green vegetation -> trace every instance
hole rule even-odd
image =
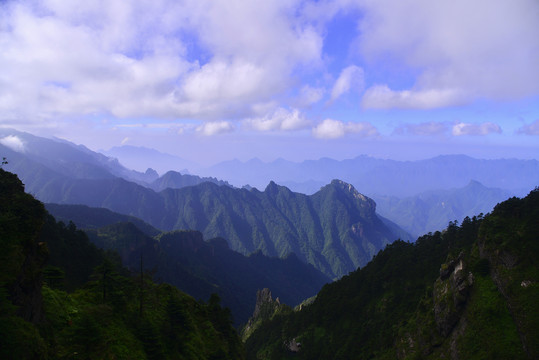
[[[252,313],[256,291],[262,287],[271,287],[274,292],[284,302],[293,306],[307,297],[314,295],[329,279],[311,266],[302,262],[293,254],[284,259],[270,258],[260,253],[256,253],[247,257],[229,249],[226,240],[217,238],[205,241],[201,233],[197,231],[180,230],[162,233],[154,237],[147,236],[133,224],[128,222],[109,225],[101,228],[87,231],[90,240],[100,248],[116,251],[120,255],[122,263],[129,269],[138,271],[142,259],[144,269],[152,272],[156,278],[175,286],[198,299],[208,299],[214,292],[220,296],[224,305],[231,309],[236,327],[244,324]]]
[[[532,359],[537,358],[539,340],[538,269],[536,261],[539,255],[538,239],[539,193],[537,189],[522,199],[514,198],[500,204],[486,217],[465,218],[460,226],[452,221],[446,230],[420,237],[415,244],[397,241],[378,253],[367,266],[323,288],[313,303],[299,311],[277,314],[260,325],[246,340],[248,359],[283,359],[290,358],[313,359],[448,359]],[[289,344],[302,343],[298,350]]]
[[[56,223],[46,212],[42,204],[24,192],[24,187],[15,175],[0,169],[0,231],[3,251],[0,255],[0,358],[35,359],[79,358],[86,359],[243,359],[243,347],[234,328],[229,310],[221,307],[219,296],[213,295],[207,303],[199,302],[170,285],[154,283],[148,274],[139,272],[133,275],[120,265],[119,255],[94,248],[84,233],[71,224]]]
[[[309,263],[332,279],[340,277],[364,265],[384,246],[399,238],[406,239],[407,235],[395,225],[391,226],[376,215],[374,202],[360,194],[348,184],[336,180],[311,196],[295,193],[284,187],[271,182],[264,191],[240,189],[208,183],[177,189],[168,188],[158,193],[137,184],[118,178],[98,179],[52,179],[42,187],[35,189],[37,195],[46,202],[75,203],[104,208],[139,218],[151,225],[137,223],[137,227],[152,236],[151,227],[168,231],[178,229],[200,230],[206,239],[221,237],[227,240],[232,250],[248,255],[259,250],[266,256],[283,258],[292,253],[296,254],[302,261]],[[90,228],[92,220],[98,228],[112,223],[106,223],[106,214],[79,206],[66,208],[53,205],[47,206],[62,218]],[[133,221],[116,217],[120,221]]]

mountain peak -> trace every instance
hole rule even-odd
[[[484,188],[485,186],[483,184],[476,180],[472,179],[467,185],[466,187],[477,188]]]
[[[264,192],[273,193],[275,193],[279,191],[279,190],[284,187],[277,184],[273,181],[270,181],[266,188]]]
[[[341,180],[335,179],[331,181],[331,185],[340,189],[348,193],[349,193],[355,198],[362,201],[372,201],[372,200],[357,191],[354,186],[348,183]]]

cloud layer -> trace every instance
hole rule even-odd
[[[410,109],[424,111],[443,108],[465,107],[478,101],[510,101],[539,95],[539,41],[539,3],[535,0],[491,0],[436,2],[425,0],[280,0],[270,1],[242,0],[170,0],[148,1],[99,0],[80,2],[52,0],[18,1],[0,1],[0,126],[24,122],[53,127],[64,121],[108,118],[113,123],[127,119],[131,123],[177,123],[175,131],[211,135],[244,130],[263,132],[310,130],[315,138],[338,138],[351,133],[367,136],[378,135],[383,126],[362,115],[388,109]],[[451,133],[456,136],[501,133],[501,127],[493,123],[473,124],[473,120],[464,120],[454,125],[435,122],[397,126],[396,133],[421,135]],[[352,18],[349,28],[334,30],[343,15]],[[521,128],[517,133],[536,134],[534,123]],[[330,43],[346,33],[346,41]]]
[[[324,139],[335,139],[340,138],[348,134],[357,134],[362,137],[371,137],[379,135],[378,131],[372,124],[365,122],[347,122],[331,119],[326,119],[317,125],[312,131],[314,137]]]
[[[364,10],[365,18],[360,24],[361,34],[360,51],[373,62],[384,58],[397,59],[403,65],[417,69],[418,75],[413,86],[406,89],[391,89],[387,84],[379,84],[369,89],[361,104],[366,108],[414,108],[425,109],[470,103],[479,98],[512,99],[524,96],[536,95],[539,91],[539,67],[535,65],[539,56],[539,45],[536,37],[539,32],[539,3],[534,0],[518,0],[509,2],[502,0],[480,0],[472,2],[461,0],[441,3],[424,0],[382,0],[378,1],[358,1]]]
[[[10,2],[2,3],[0,14],[0,40],[3,50],[0,56],[0,67],[5,70],[0,77],[0,87],[11,90],[0,94],[0,110],[3,117],[46,117],[100,113],[107,113],[117,117],[152,117],[173,119],[189,117],[212,120],[229,117],[239,117],[250,112],[253,105],[269,101],[288,87],[292,73],[299,67],[316,66],[321,61],[322,37],[311,25],[294,15],[300,4],[286,1],[261,3],[254,1],[158,1],[154,2],[90,1],[82,4],[52,0],[34,3]]]
[[[0,139],[0,144],[1,144],[7,147],[16,152],[24,152],[25,150],[25,146],[21,139],[18,137],[13,135],[9,135]]]
[[[518,134],[533,135],[539,135],[539,119],[530,124],[525,125],[519,128],[517,131]]]
[[[491,122],[487,122],[479,124],[461,123],[459,122],[452,127],[452,134],[455,136],[471,135],[475,136],[479,136],[488,135],[494,133],[502,133],[500,126]]]
[[[248,127],[260,131],[267,131],[282,130],[286,131],[303,129],[309,126],[310,122],[304,118],[304,116],[296,109],[289,111],[283,108],[278,108],[273,113],[261,118],[254,118],[248,119],[243,123]]]

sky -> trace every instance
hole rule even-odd
[[[98,0],[76,1],[65,0],[23,1],[0,0],[0,126],[49,137],[54,136],[97,150],[125,145],[144,146],[207,165],[235,158],[245,161],[254,157],[267,161],[283,158],[294,161],[325,157],[344,159],[362,155],[403,160],[423,159],[442,154],[465,154],[478,158],[510,158],[539,159],[539,2],[535,0],[438,0],[343,0],[327,1],[271,0]]]

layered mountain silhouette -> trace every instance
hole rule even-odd
[[[430,191],[421,193],[417,195],[403,198],[392,196],[374,196],[377,206],[377,211],[382,215],[392,220],[415,237],[428,233],[444,229],[450,221],[461,221],[467,216],[473,216],[477,214],[490,212],[496,204],[509,198],[511,194],[505,190],[493,188],[488,188],[474,180],[464,187],[456,189]]]
[[[181,174],[180,172],[172,171],[168,171],[160,177],[149,184],[149,187],[155,191],[158,192],[168,188],[177,189],[189,186],[194,186],[206,182],[211,182],[216,184],[220,186],[231,186],[225,181],[221,181],[215,178],[205,177],[202,178],[198,176],[186,174]]]
[[[178,171],[185,173],[185,169],[189,169],[191,172],[199,166],[180,157],[160,152],[154,149],[144,147],[127,145],[113,147],[108,150],[99,150],[104,154],[110,157],[116,158],[126,167],[140,171],[143,171],[148,168],[152,168],[163,174],[169,171]]]
[[[295,193],[272,182],[264,191],[239,189],[207,183],[180,189],[167,189],[159,193],[122,179],[82,180],[72,182],[70,187],[65,188],[61,198],[45,198],[49,202],[86,204],[95,207],[101,207],[140,218],[156,228],[164,230],[189,229],[202,231],[205,238],[223,237],[229,242],[231,249],[247,254],[259,251],[268,256],[285,257],[293,252],[302,260],[313,265],[330,277],[339,277],[367,263],[376,252],[387,244],[399,238],[411,239],[406,233],[385,219],[381,219],[375,212],[375,203],[357,192],[351,185],[336,180],[311,196]]]
[[[334,181],[312,196],[295,193],[271,181],[264,191],[239,189],[203,181],[198,185],[174,189],[169,187],[159,192],[141,184],[115,175],[127,170],[116,162],[84,148],[60,141],[49,140],[19,133],[13,133],[5,136],[16,136],[22,145],[18,151],[6,148],[10,168],[19,173],[29,192],[45,203],[76,204],[105,208],[123,214],[137,217],[158,229],[166,231],[180,229],[200,230],[205,238],[223,237],[228,241],[231,249],[247,255],[260,250],[266,256],[286,257],[293,252],[303,261],[311,264],[331,278],[340,277],[367,263],[376,252],[387,244],[399,238],[411,239],[405,232],[376,214],[374,202],[359,193],[350,185],[340,181]],[[171,183],[179,174],[170,173]],[[105,166],[111,162],[112,170]],[[64,170],[56,171],[57,166]]]
[[[502,159],[494,160],[475,159],[464,155],[445,155],[419,161],[399,161],[375,158],[363,155],[351,159],[339,160],[325,158],[300,162],[293,162],[281,159],[270,162],[264,162],[256,158],[245,162],[237,160],[228,161],[217,164],[201,172],[227,181],[236,186],[248,184],[254,187],[263,188],[271,179],[295,191],[311,194],[318,191],[320,187],[337,178],[353,185],[363,193],[372,197],[376,195],[406,197],[432,190],[462,188],[474,179],[489,188],[499,188],[509,191],[514,195],[524,195],[539,182],[539,162],[535,160]]]
[[[366,264],[377,251],[396,239],[414,240],[393,222],[376,215],[373,200],[358,197],[355,188],[346,182],[332,182],[310,196],[294,192],[272,181],[263,191],[247,187],[243,189],[235,188],[220,180],[169,172],[158,178],[154,170],[141,173],[126,169],[115,160],[65,141],[45,139],[14,131],[2,130],[2,139],[10,138],[18,141],[1,141],[0,150],[8,159],[7,169],[17,173],[26,185],[27,190],[46,203],[77,204],[105,208],[123,214],[137,217],[160,230],[188,229],[201,231],[205,238],[222,237],[228,240],[231,249],[246,254],[259,251],[268,256],[284,257],[294,252],[301,260],[310,263],[330,277],[339,277]],[[443,188],[472,176],[488,186],[501,183],[500,188],[515,189],[525,187],[539,176],[537,161],[503,160],[478,160],[462,156],[444,156],[428,160],[415,162],[399,162],[362,157],[344,161],[325,159],[297,164],[281,160],[268,164],[255,160],[245,163],[236,162],[238,175],[253,173],[262,175],[274,172],[278,178],[282,168],[292,178],[303,174],[305,181],[315,175],[315,181],[336,174],[360,184],[361,192],[382,190],[403,188],[406,193],[421,188]],[[416,198],[400,198],[378,197],[385,215],[415,235],[442,228],[450,220],[457,220],[471,211],[480,210],[475,204],[485,204],[484,192],[477,186],[465,192],[466,202],[458,192],[447,192],[441,195],[423,194]],[[493,196],[491,202],[500,198]]]
[[[142,259],[144,268],[154,272],[155,279],[169,283],[198,299],[208,299],[212,293],[218,293],[224,304],[231,309],[236,324],[245,323],[252,310],[253,298],[259,288],[271,286],[283,302],[292,306],[313,295],[330,279],[310,265],[300,261],[296,255],[291,254],[284,259],[270,258],[259,252],[246,256],[231,250],[224,239],[216,238],[205,241],[199,231],[177,231],[162,233],[150,225],[135,217],[119,214],[103,208],[92,208],[84,205],[46,204],[46,210],[58,220],[68,224],[72,222],[87,233],[94,244],[100,248],[119,252],[123,265],[135,272],[140,268]]]

